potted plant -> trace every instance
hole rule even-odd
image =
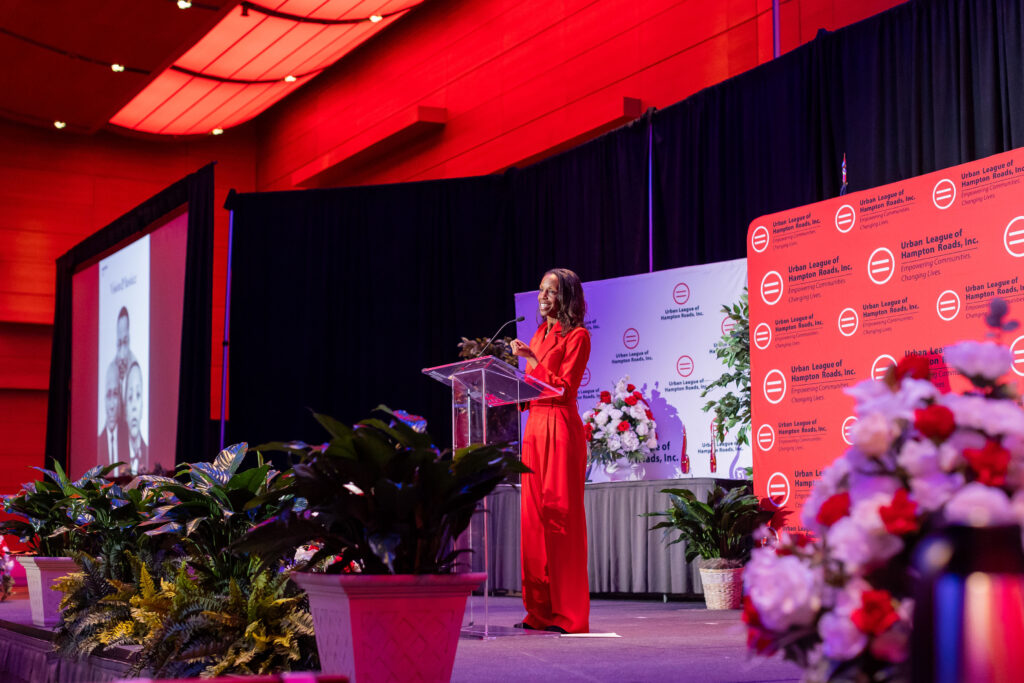
[[[238,547],[269,559],[294,558],[297,548],[314,548],[292,573],[292,579],[308,592],[323,672],[345,674],[355,683],[380,680],[433,681],[449,680],[467,595],[486,578],[483,573],[454,573],[460,551],[453,550],[454,540],[467,528],[478,502],[511,473],[528,471],[505,445],[472,446],[452,452],[439,450],[426,433],[418,433],[381,405],[375,418],[364,420],[350,428],[324,415],[315,416],[331,437],[328,442],[314,446],[298,442],[269,444],[263,448],[288,451],[301,459],[264,499],[282,504],[282,513],[251,531]]]
[[[84,548],[87,542],[87,535],[82,532],[82,526],[89,521],[71,501],[85,497],[87,489],[95,489],[109,483],[100,479],[116,465],[93,468],[77,481],[71,482],[59,465],[55,463],[54,470],[34,467],[44,475],[41,480],[24,484],[19,493],[4,497],[4,511],[21,517],[0,522],[0,534],[12,534],[25,544],[30,554],[17,556],[25,569],[33,624],[42,627],[53,627],[59,622],[59,605],[61,594],[51,589],[55,582],[79,568],[71,555]]]
[[[707,494],[706,501],[700,501],[694,492],[686,489],[663,489],[670,497],[671,506],[667,511],[646,513],[646,516],[663,516],[669,519],[655,525],[652,529],[664,528],[666,535],[676,530],[679,536],[669,544],[686,542],[685,555],[688,563],[700,558],[698,564],[708,609],[737,609],[742,601],[742,568],[750,558],[755,530],[772,519],[774,512],[763,508],[757,497],[751,493],[747,484],[727,490],[718,485]]]

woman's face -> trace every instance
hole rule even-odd
[[[135,364],[129,372],[126,384],[126,418],[128,423],[130,435],[133,439],[137,439],[140,435],[140,431],[142,411],[142,378],[140,368]]]
[[[541,282],[538,295],[539,311],[543,316],[551,318],[557,316],[559,311],[558,296],[558,279],[556,275],[552,274],[546,274]]]

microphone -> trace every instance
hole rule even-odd
[[[509,324],[521,322],[525,320],[525,316],[519,316],[506,322],[489,338],[487,342],[478,354],[478,358],[484,356],[485,352],[492,342]]]

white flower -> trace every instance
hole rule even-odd
[[[938,471],[938,451],[935,445],[929,440],[916,440],[912,439],[905,442],[897,457],[897,463],[912,476],[925,476]]]
[[[820,608],[824,582],[821,568],[815,568],[794,555],[779,557],[771,547],[754,548],[751,559],[744,571],[744,582],[746,591],[757,611],[762,624],[770,630],[785,631],[792,627],[811,624]]]
[[[618,453],[621,451],[622,445],[620,438],[616,435],[617,436],[610,436],[606,437],[606,444],[609,451],[613,453]]]
[[[647,436],[645,440],[645,444],[652,450],[657,449],[658,443],[656,436],[656,432]]]
[[[859,419],[852,429],[852,438],[855,446],[864,453],[871,455],[880,455],[887,451],[893,441],[899,434],[899,428],[883,415],[879,413],[871,413]]]
[[[939,391],[931,382],[907,377],[903,379],[896,391],[891,390],[884,382],[867,380],[844,390],[847,394],[853,396],[857,402],[857,411],[859,415],[867,415],[871,413],[878,413],[893,419],[913,420],[914,410],[923,407],[928,399],[932,399],[939,395]]]
[[[823,652],[827,658],[843,661],[852,659],[862,652],[868,641],[867,636],[854,625],[851,618],[853,611],[862,605],[864,591],[871,588],[863,579],[853,579],[843,589],[834,593],[835,600],[833,609],[824,614],[818,624],[818,632],[823,642]]]
[[[1024,411],[1012,401],[1006,400],[987,399],[983,396],[946,394],[938,402],[947,407],[953,412],[956,425],[961,428],[967,427],[979,430],[991,435],[1012,435],[1024,437]]]
[[[648,426],[646,422],[642,421],[638,423],[635,429],[637,436],[646,436],[648,432]]]
[[[596,410],[592,409],[586,411],[582,414],[581,419],[585,422],[592,421],[595,415]]]
[[[628,430],[622,433],[621,438],[623,449],[627,453],[635,451],[639,449],[640,443],[636,434],[632,430]]]
[[[838,520],[827,532],[827,541],[832,550],[832,555],[846,565],[847,570],[854,573],[880,565],[900,552],[904,546],[902,540],[886,532],[876,530],[870,520],[858,520],[851,511],[851,515]]]
[[[606,425],[609,421],[610,417],[609,413],[605,410],[602,410],[594,416],[594,421],[597,425],[602,426]]]
[[[910,489],[912,497],[924,511],[933,512],[939,510],[964,483],[964,476],[957,472],[950,474],[937,471],[923,476],[912,477],[910,481]]]
[[[615,421],[619,421],[623,414],[623,411],[617,408],[611,408],[609,411],[610,418]]]
[[[646,421],[646,409],[643,404],[638,402],[637,404],[628,408],[628,412],[630,416],[639,421]]]
[[[991,487],[979,482],[971,482],[955,493],[945,507],[945,515],[948,522],[972,526],[996,526],[1006,524],[1014,524],[1018,521],[1010,501],[1006,493],[1000,489]]]
[[[993,342],[964,341],[948,347],[944,350],[944,356],[947,363],[969,377],[979,377],[992,381],[996,380],[1009,371],[1013,360],[1013,353],[1007,348]]]

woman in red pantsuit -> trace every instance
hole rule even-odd
[[[526,359],[528,374],[565,391],[561,396],[531,402],[522,444],[522,460],[533,472],[522,476],[521,511],[523,599],[527,614],[519,627],[571,633],[589,632],[589,599],[586,526],[583,497],[586,463],[586,443],[576,401],[577,392],[590,355],[590,335],[583,325],[586,308],[580,279],[573,271],[559,268],[547,272],[542,279],[538,296],[539,310],[544,319],[528,345],[517,339],[512,344],[513,353]]]

